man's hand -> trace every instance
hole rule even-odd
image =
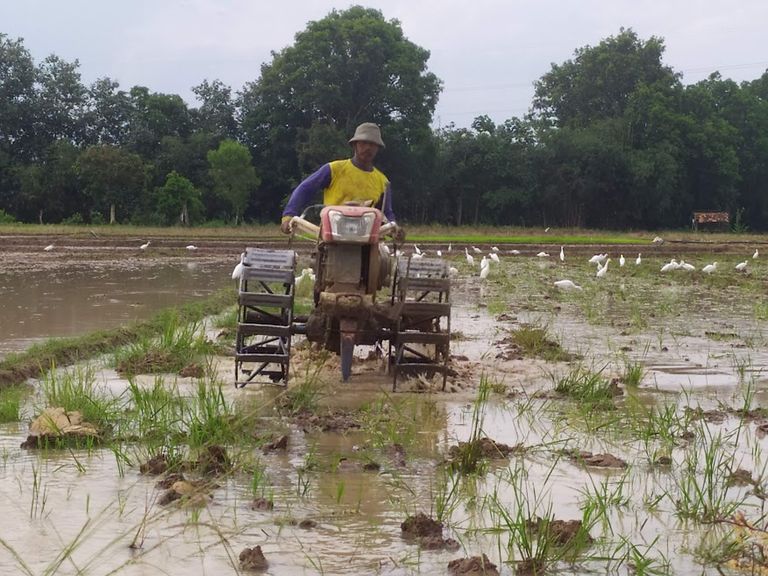
[[[288,235],[293,233],[293,228],[292,224],[291,219],[286,219],[281,222],[280,227],[281,232]]]

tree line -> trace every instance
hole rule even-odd
[[[361,121],[380,123],[388,147],[378,163],[392,181],[398,221],[417,223],[532,225],[625,229],[681,228],[689,225],[693,210],[728,211],[736,228],[765,230],[768,213],[768,71],[753,81],[737,83],[715,73],[697,84],[683,85],[681,75],[663,63],[664,43],[660,38],[641,39],[629,28],[594,45],[578,48],[570,60],[554,65],[537,81],[529,113],[496,125],[488,116],[478,116],[469,128],[431,126],[442,83],[427,67],[429,52],[406,39],[398,20],[387,20],[380,11],[355,6],[312,22],[237,92],[217,79],[193,87],[197,105],[191,108],[179,95],[157,93],[139,85],[124,91],[117,81],[105,77],[88,86],[82,84],[77,64],[52,55],[37,64],[21,40],[0,33],[0,219],[47,223],[126,223],[162,225],[277,221],[287,197],[302,178],[327,161],[349,156],[348,138]]]

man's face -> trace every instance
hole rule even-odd
[[[366,141],[356,141],[354,145],[355,156],[362,162],[367,163],[372,163],[379,149],[378,145],[374,143]]]

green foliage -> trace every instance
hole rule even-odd
[[[171,309],[160,314],[158,320],[162,325],[158,336],[149,336],[142,338],[122,349],[115,352],[115,365],[117,370],[129,376],[148,373],[178,372],[193,364],[202,362],[205,354],[211,351],[212,345],[207,340],[198,322],[185,322],[176,311]]]
[[[16,222],[15,218],[11,215],[7,213],[2,209],[0,209],[0,223],[3,224],[10,224]]]
[[[251,161],[251,155],[246,147],[232,140],[223,140],[217,150],[210,150],[207,156],[210,166],[210,174],[215,183],[215,191],[229,203],[233,210],[235,225],[239,222],[241,216],[244,212],[250,196],[260,184],[260,179],[257,175]]]
[[[20,420],[22,403],[28,394],[30,390],[17,386],[0,388],[0,423],[11,422],[16,422]]]
[[[167,176],[165,183],[162,187],[156,188],[156,212],[164,217],[164,224],[174,224],[179,223],[187,225],[191,224],[193,220],[200,219],[204,208],[201,201],[201,194],[189,180],[172,170]]]

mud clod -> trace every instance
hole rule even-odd
[[[268,562],[263,553],[260,546],[258,545],[252,548],[245,548],[239,555],[240,567],[244,570],[253,570],[260,571],[268,569]]]
[[[555,544],[562,546],[570,543],[574,541],[579,541],[583,544],[590,544],[595,541],[587,531],[583,529],[583,524],[581,520],[564,520],[535,518],[528,520],[528,525],[534,534],[541,536],[545,536],[552,540]]]
[[[146,474],[155,476],[160,475],[166,472],[168,468],[167,456],[163,453],[161,453],[149,459],[147,462],[140,464],[139,470],[141,474]]]
[[[506,458],[511,454],[521,454],[525,452],[525,448],[522,444],[518,444],[512,447],[494,440],[487,437],[483,437],[476,440],[473,445],[467,442],[461,442],[456,446],[449,447],[449,458],[453,460],[460,458],[462,454],[469,450],[474,450],[479,457],[489,459],[497,459]]]
[[[262,450],[265,454],[272,451],[283,450],[287,450],[288,440],[288,435],[282,435],[280,438],[263,446]]]
[[[448,563],[448,573],[454,576],[499,576],[497,566],[490,561],[484,553],[482,556],[475,556],[468,558],[455,559]]]
[[[571,451],[566,451],[566,455],[574,462],[583,464],[588,466],[608,468],[627,468],[627,462],[608,453],[596,454],[586,451],[579,451],[573,450]]]
[[[258,498],[252,501],[249,506],[250,509],[256,511],[272,511],[274,508],[274,502],[271,500],[261,497],[263,498]]]
[[[231,469],[231,462],[224,447],[217,445],[207,446],[199,458],[197,463],[201,473],[205,475],[216,474],[220,474],[226,472]]]
[[[198,363],[192,362],[182,368],[179,372],[179,376],[183,377],[196,378],[201,378],[205,375],[205,371],[203,367]]]
[[[327,432],[331,431],[342,432],[353,429],[357,429],[361,428],[361,424],[355,415],[351,413],[339,410],[334,412],[323,414],[316,414],[306,411],[295,415],[295,423],[305,432],[318,431]]]
[[[77,411],[67,411],[61,407],[48,407],[30,424],[30,433],[25,441],[21,444],[21,448],[27,449],[48,446],[69,445],[73,444],[77,445],[84,442],[97,443],[101,440],[100,433],[96,426],[83,420],[82,414]]]
[[[164,478],[156,482],[155,488],[159,489],[166,490],[170,489],[175,483],[181,481],[185,481],[185,477],[180,473],[170,473]]]
[[[443,524],[431,518],[420,512],[414,516],[409,516],[401,525],[401,534],[404,539],[410,542],[419,544],[424,550],[438,550],[442,549],[451,550],[456,550],[460,547],[456,540],[443,538],[442,534]]]

